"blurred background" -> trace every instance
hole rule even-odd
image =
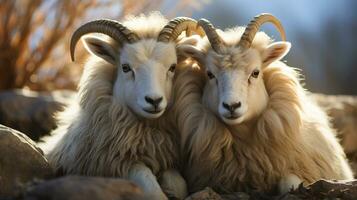
[[[69,38],[74,29],[89,20],[106,17],[119,20],[129,14],[147,13],[154,10],[158,10],[168,17],[172,17],[182,15],[191,16],[197,19],[204,17],[209,19],[218,27],[223,29],[239,25],[245,25],[257,14],[264,12],[270,12],[281,20],[286,30],[288,39],[293,44],[292,49],[286,58],[290,66],[300,68],[305,78],[306,87],[313,92],[319,92],[327,94],[357,94],[357,44],[357,2],[349,0],[330,1],[320,0],[310,1],[306,0],[296,1],[277,0],[273,1],[249,0],[200,0],[194,1],[184,0],[178,1],[168,0],[31,0],[0,0],[0,90],[5,90],[24,87],[39,91],[49,91],[57,89],[66,89],[75,90],[81,73],[80,65],[71,63],[69,56]],[[277,40],[281,39],[273,26],[266,24],[262,29]],[[86,56],[85,51],[76,56]]]
[[[344,0],[336,1],[328,1],[320,0],[310,1],[306,0],[294,1],[274,0],[276,1],[244,0],[223,0],[219,1],[212,1],[208,4],[202,7],[200,11],[193,13],[193,17],[198,18],[205,17],[221,28],[246,25],[256,14],[266,12],[272,13],[281,20],[287,34],[287,40],[292,43],[292,48],[286,59],[289,65],[303,70],[302,72],[305,78],[306,88],[314,92],[321,92],[327,94],[357,94],[357,79],[354,77],[357,73],[357,10],[357,1]],[[271,35],[278,40],[281,39],[271,24],[263,26],[262,30]]]
[[[357,14],[357,1],[347,0],[332,1],[320,0],[311,1],[306,0],[294,1],[277,0],[273,1],[249,0],[198,0],[194,1],[186,0],[0,0],[0,124],[14,128],[25,133],[35,140],[39,140],[41,136],[49,133],[57,125],[52,116],[72,99],[82,72],[82,60],[89,54],[79,47],[76,53],[76,63],[71,62],[69,52],[69,40],[74,30],[84,23],[99,18],[108,18],[120,20],[127,15],[136,15],[153,11],[159,11],[169,18],[177,16],[190,16],[196,19],[207,18],[219,28],[224,29],[239,25],[244,27],[257,13],[270,12],[280,19],[286,30],[288,39],[292,44],[292,48],[286,59],[290,66],[301,69],[307,89],[315,93],[357,95]],[[336,128],[341,132],[351,132],[355,139],[356,145],[352,147],[357,149],[357,97],[346,97],[336,98],[322,95],[319,101],[332,117]],[[280,37],[272,25],[266,24],[261,29],[279,41]],[[346,129],[350,131],[340,131]]]

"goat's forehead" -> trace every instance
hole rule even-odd
[[[168,43],[156,42],[158,41],[151,39],[147,39],[149,40],[142,40],[136,43],[132,44],[130,44],[124,47],[123,55],[128,61],[137,62],[135,63],[141,64],[147,62],[156,62],[161,63],[165,65],[167,65],[167,63],[172,63],[176,62],[177,58],[176,55],[175,44],[173,43]]]
[[[221,55],[213,51],[210,51],[209,55],[208,62],[213,64],[216,68],[221,69],[243,69],[248,67],[252,64],[255,64],[260,57],[257,53],[257,51],[249,49],[250,50],[243,50],[238,47],[226,47]]]

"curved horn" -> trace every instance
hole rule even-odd
[[[268,13],[264,13],[254,17],[254,18],[248,25],[245,30],[245,31],[242,36],[241,39],[237,45],[238,46],[240,46],[244,48],[249,48],[256,34],[259,30],[260,26],[267,22],[270,22],[274,24],[277,28],[281,35],[283,41],[285,41],[286,37],[284,29],[281,23],[277,18],[272,15]]]
[[[186,31],[186,35],[191,35],[192,30],[201,36],[204,36],[205,34],[201,27],[198,26],[196,20],[186,17],[176,17],[168,22],[168,24],[164,26],[164,27],[159,34],[158,39],[158,41],[162,42],[166,42],[166,43],[174,40],[184,31]]]
[[[220,37],[216,31],[215,27],[212,24],[212,23],[205,19],[200,19],[198,22],[199,26],[201,26],[204,30],[210,43],[212,47],[215,52],[220,53],[222,52],[222,47],[224,46],[224,42],[223,41]]]
[[[70,43],[70,52],[72,61],[74,61],[74,54],[76,45],[78,41],[81,37],[82,36],[89,33],[100,33],[108,35],[116,41],[120,43],[124,42],[133,43],[139,39],[139,37],[134,33],[120,23],[116,21],[107,19],[102,19],[98,20],[95,20],[87,23],[83,25],[76,30],[72,36]]]

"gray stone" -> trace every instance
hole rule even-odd
[[[12,196],[18,193],[21,188],[21,185],[27,183],[27,182],[37,178],[38,179],[49,178],[52,174],[52,170],[49,165],[42,152],[39,148],[37,148],[33,141],[25,135],[17,131],[7,127],[0,125],[0,197]]]
[[[42,136],[50,133],[50,131],[57,127],[53,116],[55,112],[62,110],[62,107],[72,100],[75,93],[72,91],[66,91],[41,92],[36,92],[23,89],[15,90],[0,92],[0,124],[13,128],[20,131],[29,136],[32,140],[37,141]]]
[[[144,196],[142,190],[138,186],[131,182],[122,179],[114,178],[89,177],[77,176],[68,176],[49,181],[43,182],[37,185],[30,187],[24,195],[24,200],[42,200],[46,199],[51,200],[88,200],[86,199],[95,200],[138,200],[151,199]]]

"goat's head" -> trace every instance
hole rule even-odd
[[[282,36],[285,41],[285,33],[281,24],[275,17],[269,14],[263,14],[255,17],[246,28],[241,38],[236,40],[232,41],[232,32],[229,33],[223,32],[218,33],[211,23],[204,19],[199,20],[199,25],[201,25],[205,31],[212,49],[202,50],[195,46],[187,46],[179,51],[185,52],[196,59],[206,71],[207,75],[207,79],[202,100],[205,105],[222,119],[226,123],[230,125],[242,123],[260,114],[266,106],[268,102],[268,97],[263,78],[263,69],[271,63],[280,59],[286,55],[290,48],[290,43],[286,42],[276,42],[265,45],[260,45],[259,48],[252,46],[252,42],[261,25],[267,22],[271,22],[276,25]],[[263,35],[268,38],[263,32],[257,33]]]
[[[142,38],[119,22],[111,20],[96,20],[83,25],[73,35],[71,41],[71,55],[73,61],[75,46],[78,41],[84,34],[91,33],[101,33],[110,36],[119,45],[114,45],[99,37],[89,36],[85,36],[83,40],[86,49],[92,54],[98,56],[117,67],[117,76],[113,90],[113,96],[135,113],[138,116],[146,118],[158,118],[163,114],[171,98],[172,83],[177,62],[176,48],[175,41],[182,32],[186,30],[186,34],[190,34],[192,30],[200,34],[205,34],[201,27],[197,29],[197,22],[191,18],[179,17],[170,21],[162,29],[157,38]]]

